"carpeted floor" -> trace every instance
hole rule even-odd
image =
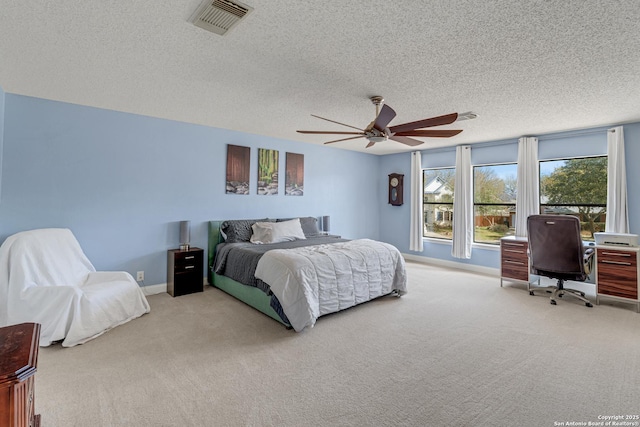
[[[36,383],[36,411],[42,415],[42,426],[508,426],[554,426],[603,421],[601,417],[619,415],[637,416],[640,412],[640,318],[634,306],[602,301],[602,305],[591,308],[566,297],[553,307],[546,296],[530,297],[522,285],[508,284],[500,288],[499,278],[408,262],[409,293],[401,298],[386,297],[319,320],[314,328],[297,334],[215,288],[205,287],[205,292],[174,298],[166,294],[150,296],[151,313],[117,328],[84,345],[68,349],[57,346],[41,348]]]

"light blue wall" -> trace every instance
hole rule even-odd
[[[410,153],[378,156],[153,118],[5,93],[0,87],[0,241],[17,231],[45,227],[70,227],[90,259],[101,270],[145,271],[146,284],[166,283],[166,251],[178,244],[178,220],[192,220],[192,245],[206,248],[206,222],[210,219],[331,215],[333,232],[349,238],[372,238],[392,243],[403,252],[455,262],[499,268],[498,250],[474,247],[471,260],[461,260],[451,257],[451,244],[426,241],[422,253],[409,252],[409,223]],[[305,197],[284,196],[283,181],[278,196],[258,196],[252,187],[252,196],[224,195],[226,151],[227,143],[252,147],[251,184],[255,185],[257,170],[257,147],[280,150],[280,170],[284,170],[285,151],[305,154]],[[606,153],[606,127],[594,129],[539,136],[539,152],[542,159]],[[624,125],[626,149],[629,207],[631,232],[640,234],[640,196],[636,183],[640,181],[640,123]],[[472,163],[482,164],[518,161],[516,139],[472,145]],[[455,147],[422,151],[422,167],[449,167],[455,165]],[[387,174],[405,173],[405,204],[398,207],[387,204]]]
[[[4,130],[5,113],[4,115],[5,107],[5,92],[0,85],[0,204],[2,199],[2,174],[3,152]]]
[[[640,193],[639,189],[640,177],[640,122],[628,125],[624,125],[625,149],[625,153],[627,178],[627,189],[629,212],[629,222],[630,232],[636,234],[640,234]]]
[[[216,219],[331,215],[332,232],[350,238],[379,238],[379,216],[380,196],[375,185],[379,180],[380,157],[330,147],[307,144],[41,99],[6,93],[5,101],[4,149],[0,211],[0,241],[17,231],[47,227],[68,227],[73,231],[88,257],[99,270],[145,271],[146,285],[166,283],[166,250],[178,246],[178,220],[191,220],[192,246],[207,248],[207,221]],[[305,155],[305,196],[284,196],[284,179],[280,183],[280,194],[276,196],[256,195],[257,147],[280,150],[280,169],[282,177],[286,151]],[[226,144],[249,146],[252,154],[251,175],[252,195],[225,195]]]
[[[408,200],[410,188],[411,153],[405,153],[382,157],[380,175],[385,176],[391,173],[405,173],[405,204],[399,207],[383,205],[380,215],[381,226],[380,239],[392,243],[404,253],[450,261],[499,269],[499,255],[497,246],[489,249],[482,246],[473,246],[471,259],[467,260],[458,259],[451,256],[451,242],[442,243],[435,240],[425,240],[423,252],[414,252],[409,250],[410,201]],[[607,144],[606,127],[553,134],[539,136],[539,159],[552,159],[591,155],[606,154]],[[636,185],[640,180],[640,169],[636,166],[640,158],[640,123],[624,125],[630,225],[630,232],[640,234],[640,195]],[[472,164],[477,165],[496,163],[517,162],[518,142],[514,139],[472,145]],[[422,168],[455,167],[455,146],[442,149],[426,150],[422,151]],[[384,201],[387,196],[386,184],[380,187],[379,197]]]

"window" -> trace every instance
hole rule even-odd
[[[443,168],[439,169],[427,169],[423,171],[424,201],[423,205],[424,211],[424,221],[423,236],[451,240],[452,236],[453,208],[453,202],[455,178],[455,168]]]
[[[548,214],[568,214],[578,216],[580,220],[583,240],[594,241],[593,232],[604,231],[607,195],[607,156],[599,156],[558,160],[540,161],[540,205],[541,213]]]
[[[517,163],[508,164],[477,166],[473,167],[474,191],[474,241],[480,243],[499,244],[500,238],[514,233],[517,183]]]

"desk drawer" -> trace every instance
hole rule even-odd
[[[527,251],[528,249],[528,242],[507,242],[501,241],[501,253],[503,258],[526,260],[528,257]]]
[[[638,296],[637,257],[635,252],[620,251],[605,249],[597,249],[597,292],[601,294],[610,295],[637,300]]]
[[[526,261],[503,259],[501,263],[501,273],[502,277],[513,278],[511,279],[522,280],[527,281],[529,277],[529,271],[528,262]]]

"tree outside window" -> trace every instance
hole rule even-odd
[[[500,238],[514,233],[514,225],[517,184],[517,163],[477,166],[473,168],[474,178],[474,241],[480,243],[499,244]]]
[[[423,200],[424,216],[423,236],[451,240],[452,236],[453,208],[453,204],[455,177],[455,168],[444,168],[440,169],[427,169],[423,171],[423,182],[424,196]]]
[[[594,240],[593,233],[604,230],[606,210],[607,190],[607,166],[608,158],[605,156],[545,161],[540,161],[540,201],[541,213],[548,214],[568,214],[578,216],[580,220],[583,240]]]

